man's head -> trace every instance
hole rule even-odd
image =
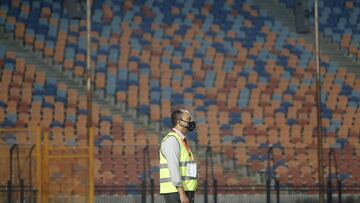
[[[173,111],[171,115],[171,119],[172,127],[177,129],[178,130],[183,133],[187,133],[188,131],[192,131],[195,129],[196,125],[189,111],[188,111],[184,109],[180,109]]]

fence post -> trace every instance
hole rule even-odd
[[[279,203],[280,203],[280,185],[278,179],[275,179],[275,183],[276,193],[276,202]]]
[[[143,180],[142,183],[142,193],[141,197],[142,201],[140,202],[145,203],[146,203],[146,180]]]
[[[342,183],[340,179],[338,179],[338,185],[337,183],[338,187],[338,203],[342,203]]]
[[[20,181],[20,203],[23,203],[24,201],[24,178],[21,178]]]
[[[9,177],[7,185],[8,197],[8,203],[12,203],[12,186],[13,170],[12,162],[13,160],[13,151],[17,146],[16,144],[14,145],[10,148],[10,152],[9,167]]]
[[[147,190],[146,185],[147,174],[146,161],[146,154],[148,147],[147,145],[146,145],[143,150],[143,173],[144,175],[142,183],[142,193],[141,200],[142,198],[142,203],[146,203],[146,194],[147,196],[146,188]]]
[[[271,173],[270,169],[271,170],[270,166],[271,156],[273,148],[271,147],[270,146],[267,152],[267,163],[266,184],[266,201],[267,203],[271,203]]]
[[[89,170],[89,203],[93,203],[96,201],[94,200],[95,194],[95,183],[94,179],[95,174],[94,169],[94,153],[95,155],[94,148],[94,130],[92,126],[89,130],[89,135],[88,152]]]
[[[30,193],[29,194],[29,198],[28,198],[30,203],[32,202],[32,196],[33,198],[32,189],[33,191],[32,184],[32,169],[31,171],[32,167],[32,153],[36,146],[35,144],[33,145],[32,146],[29,153],[30,162],[29,163],[29,189]]]
[[[214,199],[214,203],[217,203],[217,179],[213,179],[213,191]]]
[[[42,150],[41,148],[42,136],[42,132],[40,128],[41,127],[37,127],[36,144],[36,182],[37,190],[35,194],[36,196],[36,203],[41,203],[43,190],[42,189],[43,186],[42,185],[43,180],[42,177],[42,173],[43,159],[41,155]]]
[[[151,199],[151,203],[154,203],[154,180],[152,177],[150,180],[150,185]]]
[[[7,195],[8,203],[12,203],[12,197],[11,199],[12,195],[12,181],[10,180],[8,180],[7,185]]]
[[[332,189],[331,176],[329,175],[327,183],[327,201],[328,203],[332,203]]]
[[[207,180],[204,180],[203,184],[204,190],[204,203],[208,203],[208,185]]]
[[[271,203],[270,194],[270,179],[269,177],[266,181],[266,201],[267,203]]]

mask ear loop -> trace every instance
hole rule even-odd
[[[188,122],[181,119],[179,119],[180,126],[181,126],[187,129],[189,128],[189,123],[192,121]],[[185,126],[180,123],[180,121],[181,121],[185,122],[188,124]]]
[[[184,121],[182,119],[179,119],[179,121],[178,121],[181,127],[187,128],[188,127],[181,124],[181,121]],[[185,121],[184,122],[185,122]]]

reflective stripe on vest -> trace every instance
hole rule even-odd
[[[177,140],[179,144],[180,148],[179,167],[179,171],[184,189],[186,191],[195,191],[197,187],[198,183],[196,178],[188,177],[187,174],[187,164],[190,163],[195,163],[193,160],[193,156],[191,152],[192,151],[188,152],[188,150],[182,140],[179,136],[179,135],[174,132],[170,132],[163,138],[162,142],[163,141],[170,136],[174,136]],[[176,187],[175,187],[171,181],[170,174],[169,170],[167,166],[167,161],[162,154],[160,148],[160,166],[159,164],[160,172],[160,194],[178,192]]]

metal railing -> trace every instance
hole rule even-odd
[[[298,153],[308,156],[312,155],[316,151],[311,149],[283,148],[262,147],[262,149],[246,148],[250,151],[258,150],[258,155],[264,158],[263,165],[259,176],[263,177],[262,181],[256,184],[243,185],[245,184],[228,185],[224,184],[224,180],[219,184],[218,179],[219,177],[215,177],[214,168],[218,162],[219,158],[222,160],[226,159],[227,164],[235,171],[239,169],[236,158],[236,152],[229,158],[229,154],[225,155],[223,146],[216,146],[217,149],[212,146],[198,146],[197,152],[201,154],[203,166],[200,167],[205,171],[200,180],[200,187],[196,193],[197,201],[206,203],[211,202],[220,202],[225,201],[224,198],[239,198],[244,200],[248,199],[255,202],[273,203],[294,202],[318,202],[318,195],[320,191],[326,191],[330,194],[324,199],[329,203],[336,199],[350,199],[353,197],[356,201],[360,195],[360,185],[355,185],[351,187],[338,184],[337,188],[341,193],[340,198],[337,198],[339,193],[335,194],[333,189],[329,185],[321,187],[317,185],[305,185],[297,186],[281,183],[278,175],[274,169],[278,160],[276,160],[280,153],[287,153],[286,150],[294,151],[296,157]],[[158,151],[158,146],[146,146],[142,148],[142,172],[143,176],[141,184],[132,186],[130,191],[126,185],[108,186],[96,186],[96,196],[135,196],[139,195],[141,202],[159,202],[159,185],[154,183],[154,174],[149,172],[151,167],[149,162],[157,158],[148,151]],[[239,146],[230,146],[234,153]],[[135,147],[122,145],[121,147]],[[337,153],[343,153],[340,149]],[[329,152],[327,148],[325,152]],[[327,172],[331,174],[331,170]],[[340,200],[335,202],[342,202]],[[139,149],[139,146],[135,146]],[[219,153],[219,147],[221,148]]]

